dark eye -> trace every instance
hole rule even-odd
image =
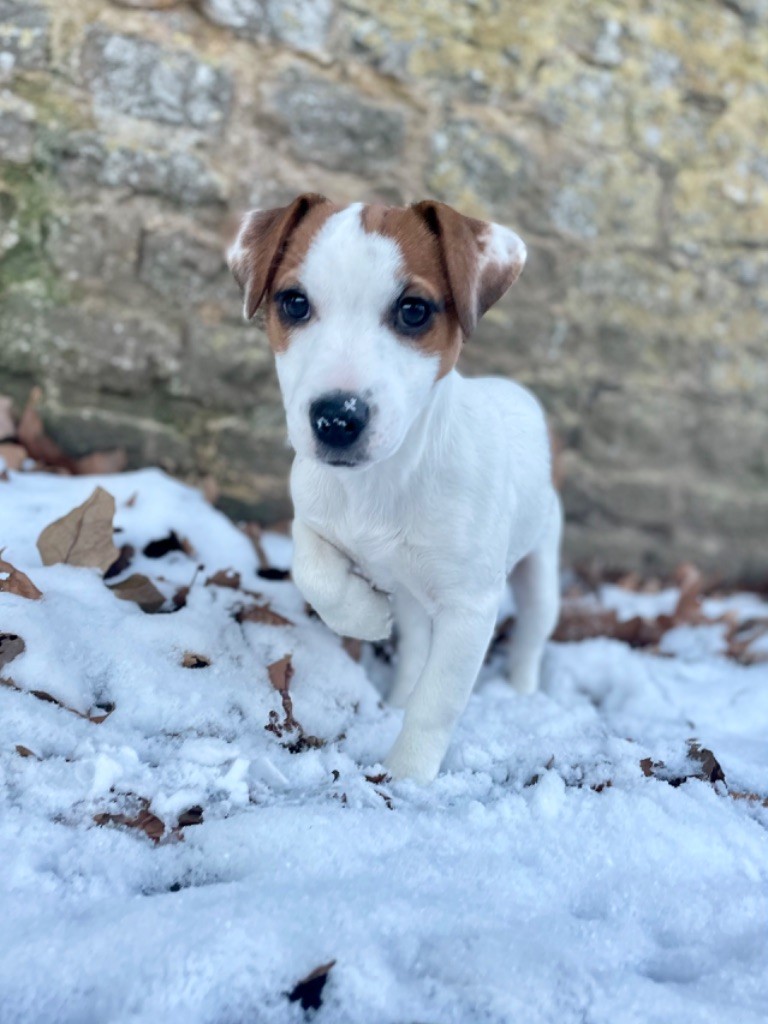
[[[278,297],[279,307],[282,314],[288,321],[295,322],[300,322],[309,319],[311,308],[308,298],[301,292],[297,290],[290,290],[281,293]]]
[[[396,320],[397,326],[409,332],[425,327],[433,315],[434,307],[428,301],[415,297],[405,297],[399,300],[396,310]]]

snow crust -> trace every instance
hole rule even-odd
[[[82,713],[113,703],[116,709],[100,726],[28,693],[0,686],[0,1018],[4,1024],[139,1022],[226,1024],[303,1021],[306,1013],[285,995],[317,965],[336,959],[314,1020],[339,1024],[508,1024],[666,1024],[670,1021],[764,1024],[768,1014],[768,812],[759,801],[730,798],[725,787],[693,779],[677,787],[643,773],[639,761],[648,757],[686,775],[686,741],[693,736],[720,760],[730,790],[768,795],[768,667],[727,662],[714,627],[678,629],[667,637],[664,658],[605,639],[549,646],[542,692],[520,698],[503,683],[503,651],[491,658],[453,741],[443,772],[431,787],[371,781],[397,731],[400,714],[380,703],[389,670],[367,650],[362,666],[351,659],[336,636],[305,614],[303,601],[290,582],[261,579],[251,541],[194,491],[153,470],[97,479],[19,473],[0,483],[0,548],[45,594],[40,602],[0,593],[0,632],[23,636],[27,650],[2,670],[24,691],[43,690]],[[86,499],[98,482],[117,498],[117,543],[141,548],[173,530],[195,549],[150,559],[138,553],[128,572],[145,572],[167,594],[196,577],[186,608],[153,616],[113,596],[95,570],[42,565],[34,543],[42,528]],[[294,715],[324,746],[292,754],[266,725],[282,705],[265,667],[291,652]],[[140,797],[172,830],[180,813],[199,804],[205,821],[158,845],[135,829],[95,824],[93,815],[131,813]],[[230,568],[296,625],[238,624],[230,613],[244,595],[203,584],[213,572]],[[291,548],[284,538],[266,538],[272,563],[287,566]],[[601,600],[629,617],[638,611],[628,596],[607,592]],[[676,594],[642,595],[644,615],[664,610]],[[211,659],[210,668],[187,669],[180,663],[188,650]],[[749,615],[766,605],[744,596]]]

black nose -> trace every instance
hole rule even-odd
[[[369,406],[360,396],[351,393],[335,392],[313,402],[310,408],[310,419],[313,431],[318,440],[328,447],[336,449],[349,448],[359,437],[369,420]]]

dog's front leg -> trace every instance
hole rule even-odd
[[[294,553],[293,558],[293,579],[304,597],[331,629],[343,636],[372,641],[384,639],[391,633],[392,619],[389,600],[385,594],[376,590],[365,580],[354,572],[352,564],[346,555],[318,534],[298,517],[293,524]]]
[[[479,607],[454,607],[441,609],[433,619],[431,646],[426,664],[406,705],[402,730],[386,760],[393,777],[407,777],[424,784],[434,780],[449,744],[454,727],[466,705],[477,677],[494,630],[498,603],[495,598]]]

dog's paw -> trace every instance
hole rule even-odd
[[[447,740],[443,742],[435,742],[433,737],[423,737],[421,742],[415,742],[403,732],[399,736],[384,763],[393,779],[409,779],[421,785],[427,785],[437,777],[447,745]]]
[[[325,623],[335,632],[343,636],[369,641],[378,641],[388,638],[392,630],[393,620],[390,602],[388,596],[375,590],[362,577],[351,574],[346,582],[344,592],[340,601],[336,604],[316,609]]]

